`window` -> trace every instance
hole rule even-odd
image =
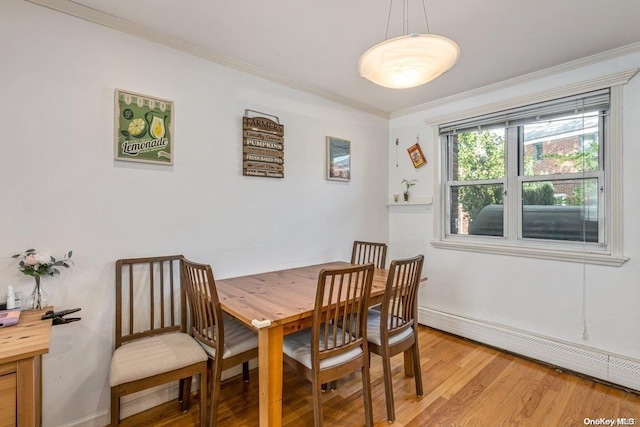
[[[621,195],[616,189],[621,183],[621,85],[553,99],[546,94],[539,97],[545,101],[528,105],[517,105],[495,112],[487,108],[481,109],[485,114],[453,121],[438,122],[442,175],[440,191],[438,233],[434,246],[455,249],[611,265],[621,265],[626,259],[622,254],[621,211],[612,200],[621,201]]]

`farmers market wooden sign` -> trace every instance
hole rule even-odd
[[[264,117],[248,117],[248,112],[252,110],[246,110],[243,119],[243,176],[252,176],[276,178],[284,178],[284,125],[280,124],[278,118],[274,117],[277,121],[272,120]]]
[[[167,100],[115,89],[115,159],[120,160],[173,165],[173,102]]]

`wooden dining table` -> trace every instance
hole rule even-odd
[[[283,346],[283,336],[311,326],[319,274],[322,269],[353,267],[351,263],[338,261],[302,267],[232,278],[216,281],[216,285],[222,309],[248,326],[257,330],[259,339],[259,426],[264,427],[282,426]],[[375,304],[381,301],[384,294],[388,271],[383,269],[375,269],[370,299],[370,304]]]

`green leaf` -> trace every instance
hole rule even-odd
[[[20,256],[22,254],[15,254],[17,255],[13,255],[12,258],[16,258]]]
[[[35,253],[37,251],[34,249],[27,249],[25,252],[25,254]]]
[[[72,253],[74,252],[70,251],[69,250],[67,257],[70,258],[72,257]]]

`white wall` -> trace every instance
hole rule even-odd
[[[109,406],[108,367],[113,346],[114,302],[114,261],[119,258],[180,253],[196,261],[211,263],[218,278],[349,258],[353,239],[388,240],[388,212],[386,206],[388,121],[69,16],[18,0],[4,0],[0,5],[0,122],[3,130],[0,151],[0,301],[11,283],[26,294],[33,286],[32,280],[20,274],[11,255],[32,247],[59,255],[73,249],[75,265],[58,277],[43,279],[44,286],[56,308],[81,307],[82,322],[54,327],[50,353],[44,357],[44,426],[60,426],[106,414]],[[175,163],[172,167],[113,161],[114,88],[120,88],[175,101]],[[242,117],[246,108],[277,115],[285,126],[285,180],[241,176]],[[325,180],[325,137],[329,134],[352,142],[352,177],[349,183]]]
[[[640,311],[637,306],[640,299],[640,226],[637,213],[640,208],[640,195],[637,190],[640,181],[638,136],[640,132],[640,78],[636,76],[624,88],[624,254],[631,259],[620,267],[586,265],[586,312],[588,340],[582,339],[583,268],[581,264],[440,249],[432,247],[434,214],[433,207],[391,207],[390,212],[390,257],[407,256],[421,250],[426,256],[424,273],[430,280],[420,288],[419,307],[516,329],[555,340],[622,356],[638,361],[640,357]],[[417,194],[439,197],[438,180],[435,166],[439,160],[434,155],[436,142],[433,129],[425,124],[425,119],[477,107],[640,67],[640,54],[631,54],[624,57],[543,78],[516,86],[445,104],[390,120],[389,155],[390,194],[399,192],[402,178],[418,178],[420,182],[413,191]],[[430,164],[414,171],[404,150],[412,144],[418,131],[423,149]],[[401,140],[399,168],[395,168],[395,137]]]

